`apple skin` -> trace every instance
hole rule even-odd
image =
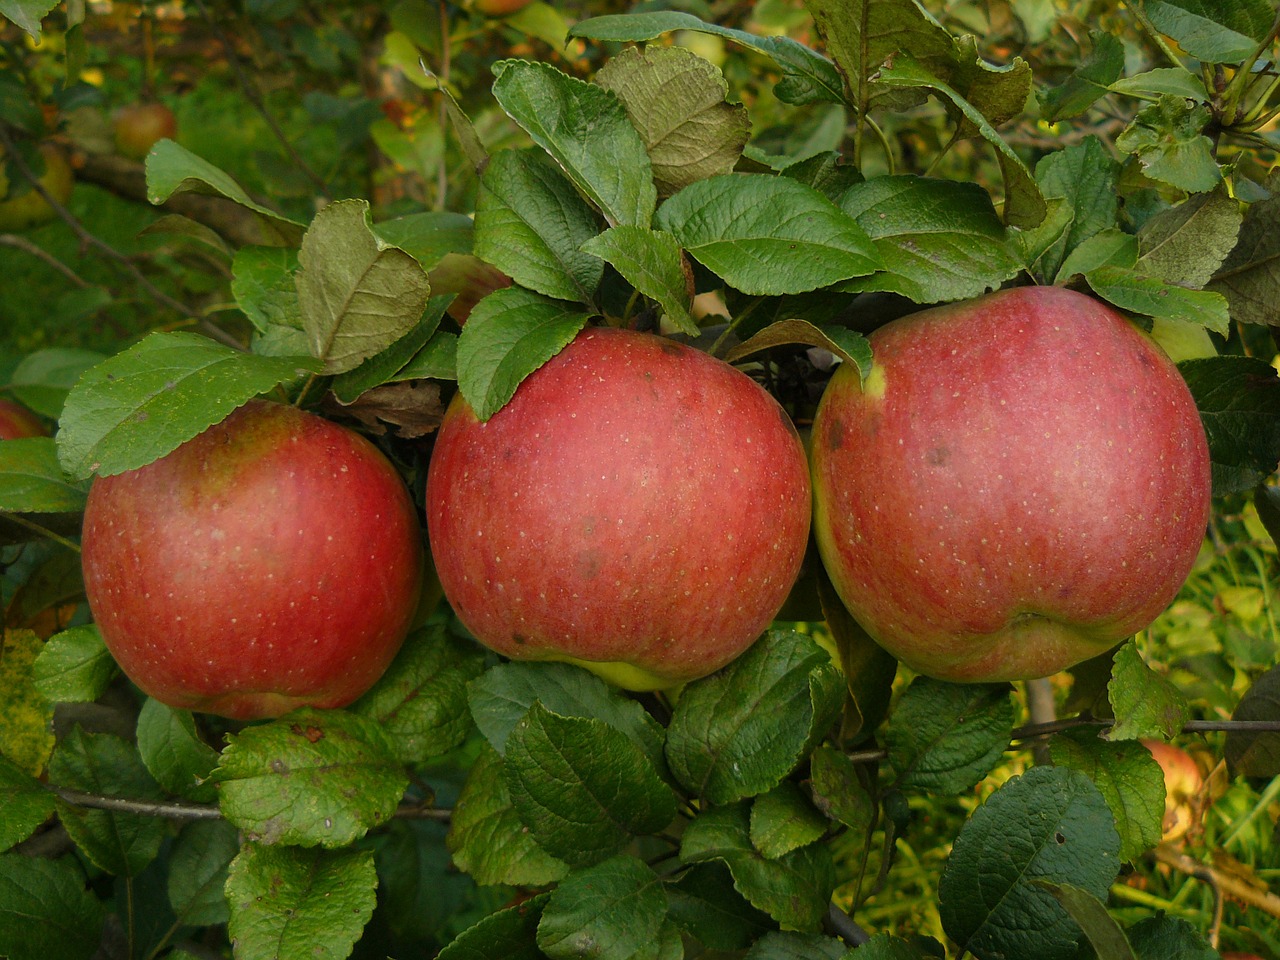
[[[33,189],[16,196],[8,196],[14,190],[11,184],[0,198],[0,232],[21,231],[52,221],[57,215],[46,199]],[[70,198],[74,185],[74,175],[65,154],[58,146],[46,142],[38,146],[44,162],[44,170],[38,178],[40,183],[58,203],[65,205]],[[4,164],[4,152],[0,149],[0,164]]]
[[[87,599],[108,648],[128,676],[146,693],[171,706],[244,719],[274,717],[300,706],[340,707],[356,699],[379,678],[402,644],[415,612],[423,582],[423,548],[416,513],[404,484],[390,463],[364,438],[316,415],[255,399],[160,460],[136,470],[98,479],[91,488],[84,517],[82,560]]]
[[[40,420],[36,415],[16,402],[0,398],[0,440],[30,438],[46,436],[47,432]]]
[[[876,330],[870,338],[876,360],[864,386],[850,365],[836,371],[818,407],[812,442],[816,537],[825,567],[849,611],[881,645],[917,672],[955,682],[1003,681],[1047,676],[1103,652],[1148,624],[1171,602],[1191,568],[1209,518],[1211,484],[1207,441],[1193,398],[1175,366],[1150,339],[1114,311],[1090,297],[1057,287],[1023,287],[902,317]]]
[[[1200,768],[1189,753],[1176,745],[1156,740],[1143,739],[1142,743],[1151,753],[1162,769],[1166,789],[1165,810],[1162,823],[1162,843],[1179,839],[1187,833],[1193,821],[1192,801],[1201,790],[1204,782]]]
[[[445,596],[464,624],[483,643],[511,659],[573,661],[630,690],[662,689],[709,674],[741,654],[765,629],[790,592],[804,555],[810,523],[810,486],[803,449],[790,419],[773,398],[745,374],[703,352],[651,334],[590,327],[520,385],[510,403],[483,424],[460,394],[450,405],[436,441],[426,487],[428,537]]]
[[[534,0],[474,0],[473,8],[487,17],[505,17],[520,11],[531,4]]]
[[[116,149],[121,156],[140,161],[146,157],[152,147],[161,139],[173,139],[177,132],[177,122],[173,111],[161,102],[146,102],[125,106],[116,111],[113,117],[113,130]]]

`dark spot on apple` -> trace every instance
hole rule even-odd
[[[601,570],[602,564],[599,554],[592,549],[579,553],[577,560],[577,572],[582,579],[589,580],[598,576]]]
[[[522,634],[516,633],[512,635],[512,641],[515,645],[520,646],[526,645],[529,641]]]
[[[945,447],[936,447],[929,450],[926,456],[926,460],[929,465],[936,466],[944,466],[948,463],[950,456],[949,448]]]
[[[799,433],[790,415],[779,405],[777,409],[780,419],[784,425],[792,435],[799,439]]]
[[[831,421],[827,428],[825,438],[827,449],[831,451],[835,451],[842,448],[844,441],[844,424],[840,419],[836,418]]]
[[[683,351],[681,346],[673,341],[664,338],[660,348],[663,352],[669,355],[676,356],[681,355]]]

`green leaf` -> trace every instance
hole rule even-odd
[[[768,916],[751,905],[734,888],[732,878],[724,865],[715,861],[693,865],[667,887],[669,916],[680,928],[710,949],[726,951],[744,950],[751,942],[771,928],[772,923]]]
[[[473,764],[463,788],[454,806],[447,841],[448,848],[458,868],[468,873],[480,884],[507,884],[515,886],[538,887],[562,879],[568,872],[568,866],[545,851],[537,844],[512,805],[502,758],[496,751],[486,745]]]
[[[308,846],[339,847],[350,843],[392,816],[409,782],[385,733],[377,723],[349,712],[299,709],[272,723],[247,728],[230,738],[212,778],[218,783],[223,816],[246,832],[250,839],[267,844],[282,843]]]
[[[1184,67],[1157,68],[1126,78],[1120,79],[1111,84],[1110,88],[1114,93],[1145,98],[1157,98],[1165,94],[1171,94],[1202,103],[1207,103],[1210,99],[1201,78]]]
[[[1107,911],[1106,906],[1098,897],[1089,892],[1067,884],[1060,884],[1039,880],[1036,884],[1051,893],[1069,913],[1087,937],[1099,960],[1137,960],[1121,926]]]
[[[548,710],[537,702],[507,737],[505,759],[507,785],[515,809],[542,849],[573,866],[588,866],[619,852],[636,835],[657,833],[676,817],[677,798],[634,742],[602,721],[577,717],[562,717]]]
[[[32,40],[38,43],[41,38],[41,21],[58,5],[56,0],[0,0],[0,13],[28,33]]]
[[[640,293],[658,302],[669,320],[682,332],[697,337],[699,327],[689,312],[691,287],[679,244],[672,235],[663,231],[631,226],[619,226],[611,228],[584,244],[583,249],[609,263]]]
[[[800,105],[817,102],[842,103],[842,88],[840,76],[831,61],[810,48],[786,36],[762,36],[705,22],[689,13],[669,11],[600,16],[582,21],[570,28],[569,36],[607,41],[642,42],[670,32],[685,30],[709,34],[731,40],[772,59],[782,72],[782,79],[775,85],[774,94],[783,102]]]
[[[484,171],[476,201],[475,254],[511,277],[516,283],[549,297],[591,305],[605,266],[598,256],[583,250],[583,244],[599,233],[598,216],[552,159],[542,149],[530,148],[522,150],[505,150],[495,153]]]
[[[58,745],[49,763],[49,778],[61,787],[101,796],[129,798],[146,802],[163,800],[163,794],[144,766],[134,746],[119,737],[103,733],[86,733],[77,725]],[[167,832],[165,821],[153,816],[80,807],[59,799],[57,805],[59,816],[69,835],[90,862],[101,869],[116,875],[135,877],[156,857]]]
[[[116,665],[105,645],[97,626],[90,624],[71,628],[49,637],[33,665],[32,670],[35,687],[50,702],[92,702],[104,693],[117,671]]]
[[[1280,733],[1234,730],[1227,733],[1224,748],[1224,755],[1233,774],[1254,777],[1273,777],[1280,774]],[[1280,720],[1280,668],[1273,667],[1256,680],[1244,694],[1232,715],[1232,720]]]
[[[477,305],[464,327],[457,344],[457,374],[460,392],[481,420],[488,420],[513,396],[521,381],[567,345],[587,323],[588,315],[569,303],[549,300],[520,287],[512,286],[492,293]]]
[[[1139,246],[1136,237],[1112,226],[1094,234],[1071,250],[1064,260],[1054,280],[1055,284],[1064,285],[1080,274],[1087,275],[1104,267],[1113,267],[1131,272],[1138,260]]]
[[[1055,238],[1046,244],[1031,265],[1038,263],[1038,275],[1047,281],[1057,276],[1068,254],[1095,234],[1117,225],[1120,167],[1097,137],[1090,136],[1081,143],[1047,155],[1036,165],[1036,179],[1045,197],[1065,199],[1065,209],[1057,219],[1063,220],[1060,229],[1055,218],[1043,226]]]
[[[6,851],[31,836],[55,811],[54,796],[39,780],[4,757],[0,755],[0,852]]]
[[[751,805],[750,820],[750,836],[753,846],[766,858],[775,859],[803,846],[818,841],[826,832],[829,822],[814,806],[795,783],[784,781],[772,790],[755,798]]]
[[[841,727],[841,738],[848,743],[857,743],[870,738],[888,712],[899,662],[875,641],[847,610],[822,566],[819,562],[816,569],[817,592],[823,616],[836,643],[849,694]]]
[[[147,199],[151,203],[159,206],[176,194],[185,192],[225,198],[255,212],[262,234],[261,243],[279,246],[292,246],[299,242],[305,229],[303,225],[285,217],[255,202],[236,181],[219,168],[171,140],[165,139],[155,144],[148,155],[146,163]]]
[[[40,414],[55,419],[60,417],[67,394],[85,371],[106,357],[101,353],[77,348],[50,348],[36,351],[23,358],[10,377],[9,388],[15,398],[25,406]]]
[[[1183,361],[1179,367],[1196,401],[1208,437],[1215,497],[1248,490],[1271,474],[1280,460],[1280,381],[1271,365],[1260,359],[1237,355]]]
[[[1156,29],[1175,40],[1187,54],[1207,63],[1236,63],[1248,58],[1267,36],[1274,17],[1272,6],[1267,0],[1155,0],[1144,0],[1144,10]]]
[[[943,795],[960,795],[981,781],[1001,760],[1010,742],[1015,717],[1009,684],[953,684],[921,676],[912,681],[891,714],[885,736],[889,760],[897,775],[896,786],[904,790],[921,790]]]
[[[670,232],[687,252],[735,288],[750,295],[773,295],[803,292],[874,271],[881,267],[880,258],[863,228],[818,191],[790,178],[756,174],[728,174],[694,183],[666,201],[658,211],[655,226]]]
[[[1162,914],[1141,920],[1128,929],[1127,937],[1138,960],[1219,960],[1219,954],[1187,920]]]
[[[1070,884],[1103,899],[1119,870],[1119,842],[1108,807],[1095,786],[1081,773],[1060,768],[1036,767],[1002,785],[968,820],[956,838],[938,889],[943,927],[959,946],[979,956],[1034,956],[1039,960],[1074,960],[1080,930],[1062,906],[1034,882],[1040,880]]]
[[[865,377],[870,371],[872,363],[872,352],[866,337],[855,331],[833,324],[819,324],[803,319],[797,318],[777,321],[767,326],[728,352],[725,359],[732,363],[758,352],[787,344],[803,344],[828,350],[846,362],[852,363],[858,368],[860,377]]]
[[[1051,758],[1054,765],[1078,770],[1088,776],[1099,789],[1112,813],[1120,840],[1119,859],[1129,862],[1145,851],[1154,847],[1161,841],[1165,788],[1163,773],[1147,748],[1135,739],[1109,742],[1098,737],[1093,730],[1083,729],[1067,731],[1054,737],[1050,745]]]
[[[331,203],[316,215],[301,242],[296,279],[299,307],[313,356],[323,361],[326,374],[348,372],[404,335],[418,323],[430,297],[430,284],[423,268],[411,255],[381,239],[372,229],[367,201],[348,200]]]
[[[728,85],[718,67],[683,47],[626,47],[605,63],[595,75],[593,82],[613,92],[622,101],[631,122],[640,135],[649,156],[659,197],[667,197],[696,181],[732,172],[750,135],[751,122],[743,105],[727,103]]]
[[[1108,33],[1098,31],[1091,34],[1092,48],[1085,58],[1062,84],[1046,91],[1042,97],[1042,118],[1050,123],[1077,116],[1089,109],[1096,101],[1109,92],[1109,87],[1119,79],[1125,67],[1124,46],[1118,38]]]
[[[1017,273],[1021,266],[1008,247],[1006,231],[998,217],[985,190],[974,184],[904,175],[877,177],[850,188],[838,201],[840,208],[855,218],[871,238],[886,268],[882,271],[841,285],[842,290],[857,292],[884,291],[898,293],[920,304],[973,298],[999,286]]]
[[[54,747],[53,720],[53,706],[35,687],[33,671],[34,663],[44,644],[34,632],[27,630],[5,630],[0,635],[0,705],[0,757],[6,758],[28,773],[38,775],[42,773]]]
[[[843,701],[843,679],[825,650],[803,634],[776,630],[767,632],[746,653],[716,673],[688,685],[677,704],[668,731],[667,758],[673,774],[687,788],[710,803],[721,804],[764,793],[776,786],[798,763],[809,746],[827,730]]]
[[[828,817],[847,826],[854,836],[868,836],[875,821],[876,809],[865,778],[861,776],[857,765],[845,754],[828,745],[821,745],[812,753],[810,760],[810,778],[814,805]]]
[[[666,919],[667,904],[661,881],[651,868],[633,856],[616,856],[593,866],[573,872],[552,892],[538,925],[537,940],[539,948],[553,960],[571,960],[582,957],[592,957],[601,960],[656,960],[659,956],[659,935]]]
[[[105,905],[86,889],[84,873],[75,857],[52,859],[29,857],[14,853],[0,854],[0,955],[10,960],[90,960],[99,949],[103,924],[106,916]]]
[[[1191,196],[1186,201],[1159,213],[1145,222],[1138,235],[1140,254],[1137,267],[1141,273],[1158,278],[1168,283],[1196,289],[1205,287],[1236,246],[1243,219],[1239,202],[1229,195],[1225,187]]]
[[[842,960],[850,954],[847,946],[840,940],[817,934],[805,934],[790,932],[772,931],[760,938],[744,956],[742,960]]]
[[[474,226],[472,218],[464,214],[448,211],[426,211],[376,223],[373,227],[374,232],[386,242],[407,252],[426,269],[432,268],[450,254],[463,255],[472,253]]]
[[[470,706],[478,727],[499,754],[505,754],[508,735],[536,702],[559,716],[597,719],[625,735],[645,754],[659,771],[664,770],[662,729],[641,704],[582,667],[563,663],[507,662],[492,667],[467,687]]]
[[[1227,301],[1221,294],[1205,290],[1191,290],[1171,285],[1160,279],[1143,275],[1134,270],[1111,266],[1103,266],[1087,273],[1084,278],[1093,291],[1109,302],[1127,311],[1142,315],[1171,319],[1201,325],[1224,336],[1229,332],[1230,322]]]
[[[153,333],[138,343],[86,372],[67,398],[57,439],[60,464],[74,480],[117,474],[151,463],[221,420],[246,401],[300,375],[319,371],[314,359],[303,357],[275,358],[242,353],[198,335],[186,333]]]
[[[502,108],[560,165],[576,188],[599,209],[611,225],[626,224],[648,226],[657,200],[650,163],[641,138],[630,122],[622,102],[610,91],[566,75],[548,64],[505,59],[493,65],[496,78],[491,91]]]
[[[436,960],[544,960],[544,955],[536,946],[537,927],[548,899],[547,893],[531,898],[486,917],[460,934],[440,951]]]
[[[467,684],[481,675],[484,668],[484,653],[477,645],[452,638],[443,624],[431,624],[411,634],[390,666],[373,688],[348,709],[379,724],[388,735],[394,754],[402,763],[412,763],[443,754],[460,745],[473,727],[467,699]]]
[[[328,850],[262,846],[249,842],[232,862],[225,890],[230,909],[229,935],[239,957],[281,960],[345,960],[373,912],[377,881],[373,853],[361,849]]]
[[[1221,292],[1228,298],[1232,319],[1242,323],[1280,324],[1280,314],[1275,307],[1280,300],[1280,194],[1273,192],[1280,187],[1280,178],[1267,181],[1274,194],[1249,204],[1239,231],[1236,244],[1209,285],[1209,289]]]
[[[298,262],[298,250],[292,247],[244,246],[237,251],[232,263],[231,290],[237,305],[260,333],[266,334],[274,327],[284,327],[301,331],[303,323],[296,281]]]
[[[728,867],[736,889],[754,906],[788,928],[800,930],[817,930],[826,914],[836,879],[829,846],[821,844],[810,844],[773,859],[764,858],[751,843],[749,817],[746,803],[739,802],[730,806],[714,807],[703,811],[686,827],[681,844],[681,858],[686,864],[720,860]]]
[[[44,436],[6,440],[0,446],[0,511],[16,513],[73,513],[83,511],[88,485],[68,481],[58,461],[57,448],[53,439]]]
[[[457,380],[456,359],[458,336],[450,332],[438,330],[423,347],[391,380],[397,381],[428,378],[432,379]]]
[[[200,738],[191,712],[172,708],[149,697],[140,711],[137,724],[137,744],[143,763],[158,783],[171,793],[201,803],[213,802],[218,795],[212,783],[207,782],[218,762],[218,753]]]
[[[1190,716],[1190,706],[1185,696],[1170,681],[1147,665],[1134,642],[1130,641],[1119,648],[1115,655],[1112,678],[1108,686],[1108,697],[1116,720],[1105,736],[1109,741],[1146,738],[1170,739],[1179,733]]]
[[[1212,120],[1212,114],[1207,106],[1172,94],[1163,94],[1158,102],[1138,112],[1133,121],[1116,139],[1115,144],[1119,150],[1136,156],[1147,177],[1192,193],[1212,190],[1222,182],[1222,174],[1214,155],[1214,143],[1203,132]]]
[[[236,829],[225,820],[203,820],[186,823],[176,837],[170,854],[167,890],[170,904],[177,919],[184,925],[205,926],[227,923],[229,911],[224,890],[230,864],[239,851],[239,842]]]
[[[937,951],[929,950],[919,944],[921,938],[917,937],[915,942],[905,940],[882,933],[874,936],[859,948],[862,952],[855,958],[850,956],[849,960],[936,960],[943,955],[939,944]],[[934,944],[930,939],[927,943]]]
[[[446,310],[455,298],[451,295],[431,297],[418,323],[406,334],[378,353],[364,361],[356,368],[334,378],[329,386],[339,403],[352,404],[364,393],[386,383],[414,379],[412,372],[405,373],[406,368],[422,353],[426,345],[435,337]]]

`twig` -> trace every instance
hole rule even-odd
[[[1046,677],[1027,681],[1025,686],[1029,715],[1032,722],[1038,724],[1055,723],[1057,719],[1053,688]],[[1035,762],[1042,765],[1050,762],[1048,744],[1038,743],[1033,748]]]
[[[81,553],[81,546],[73,541],[47,528],[28,519],[23,515],[6,511],[0,511],[0,518],[10,521],[28,529],[77,553]]]
[[[833,902],[829,904],[828,917],[831,928],[844,940],[853,947],[857,947],[867,943],[871,939],[870,935],[847,914]]]
[[[80,288],[85,288],[91,285],[84,280],[69,267],[40,247],[24,238],[15,234],[5,233],[0,235],[0,246],[9,246],[23,251],[39,259],[60,273]]]
[[[1153,851],[1155,859],[1181,872],[1212,884],[1216,895],[1222,895],[1263,911],[1280,919],[1280,897],[1268,891],[1260,890],[1212,866],[1162,844]]]

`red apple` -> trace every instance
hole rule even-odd
[[[141,161],[145,158],[154,144],[162,139],[176,137],[177,119],[170,107],[158,102],[146,102],[125,106],[116,111],[113,118],[113,126],[116,148],[119,154],[130,159]]]
[[[824,563],[846,607],[881,645],[918,672],[951,681],[992,681],[1044,677],[1102,652],[1149,624],[1170,603],[1188,573],[1203,539],[1210,503],[1210,467],[1205,434],[1193,398],[1173,363],[1150,339],[1116,312],[1085,295],[1054,287],[1024,287],[925,311],[893,321],[871,334],[875,365],[864,384],[850,365],[837,370],[820,402],[813,433],[815,532]]]
[[[126,674],[147,693],[168,705],[243,719],[277,716],[299,706],[336,707],[352,702],[378,679],[401,645],[413,617],[423,579],[423,547],[415,510],[403,482],[391,464],[364,438],[315,415],[257,399],[161,459],[139,469],[97,480],[90,490],[84,519],[82,560],[87,597],[106,644]]]
[[[1221,960],[1265,960],[1256,953],[1239,952],[1229,952],[1221,954]]]
[[[38,417],[26,408],[13,401],[0,398],[0,440],[28,438],[45,436],[47,432]]]
[[[745,374],[702,352],[650,334],[590,327],[521,384],[510,403],[484,423],[459,395],[448,409],[431,459],[426,494],[429,541],[446,597],[462,621],[483,643],[511,658],[578,662],[622,687],[639,690],[664,688],[708,674],[738,656],[766,627],[788,595],[805,552],[810,518],[810,490],[803,449],[790,420],[774,399]]]
[[[488,17],[503,17],[516,13],[528,6],[534,0],[474,0],[473,8]]]
[[[1162,841],[1167,842],[1181,838],[1188,832],[1194,819],[1193,800],[1202,789],[1204,780],[1200,769],[1191,755],[1178,746],[1160,741],[1143,739],[1142,743],[1151,753],[1162,769],[1166,789],[1165,810],[1162,825]]]

